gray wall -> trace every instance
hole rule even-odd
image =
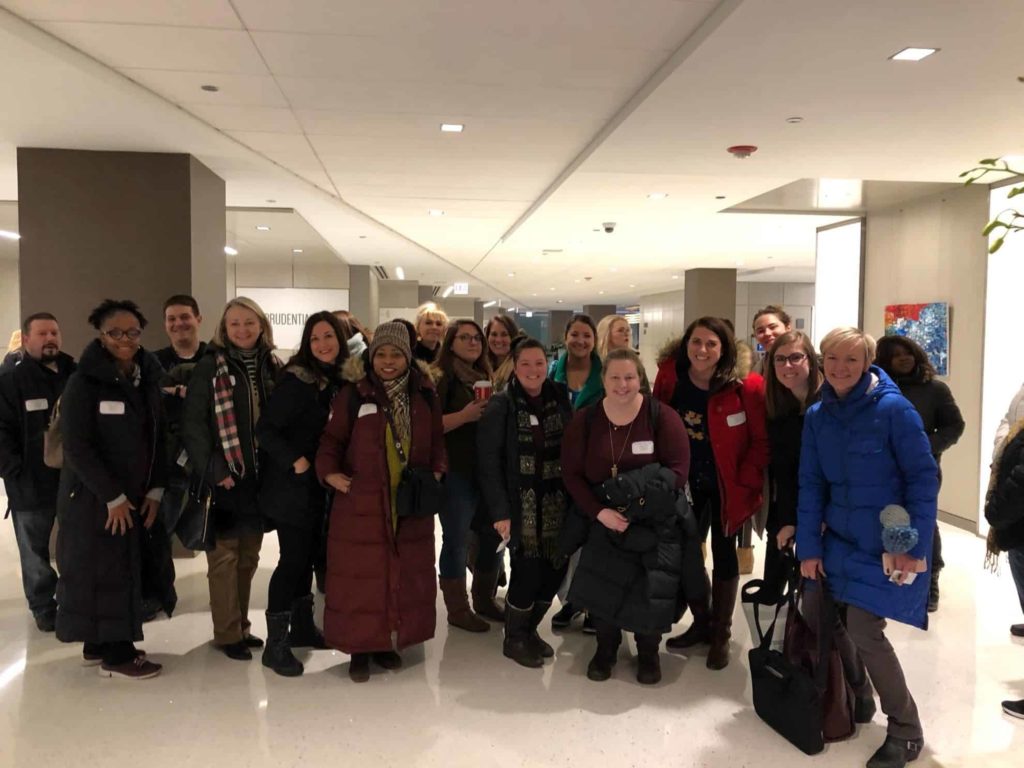
[[[16,259],[10,258],[0,258],[0,355],[5,354],[10,335],[13,330],[20,328],[21,321],[19,292],[18,263]]]

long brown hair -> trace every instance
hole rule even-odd
[[[711,379],[709,391],[716,392],[724,386],[737,378],[735,370],[737,358],[737,348],[734,335],[729,323],[721,318],[709,316],[705,316],[693,321],[686,329],[680,345],[678,366],[681,373],[688,373],[691,364],[688,354],[688,344],[695,330],[699,327],[712,332],[717,336],[721,345],[721,355]]]
[[[488,339],[492,326],[496,323],[502,325],[510,336],[510,355],[512,351],[512,342],[521,334],[520,330],[511,316],[504,314],[495,314],[487,323],[484,328],[484,343],[483,341],[484,352],[492,369],[497,368],[499,362],[492,353],[489,346]]]
[[[452,349],[455,337],[459,332],[460,328],[468,325],[473,327],[483,340],[481,344],[481,353],[473,367],[485,374],[480,378],[490,378],[492,373],[491,367],[486,351],[486,337],[480,325],[474,319],[463,318],[452,320],[447,328],[442,341],[439,355],[434,365],[448,376],[454,372],[454,360],[456,356]]]
[[[776,338],[765,357],[764,376],[766,384],[766,407],[768,418],[773,420],[792,413],[806,411],[817,399],[823,378],[814,346],[810,338],[801,331],[789,331]],[[802,404],[788,388],[779,381],[775,371],[774,356],[783,346],[799,344],[808,360],[809,372],[807,394]]]

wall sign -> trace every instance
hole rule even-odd
[[[299,346],[304,325],[310,315],[322,310],[335,311],[349,308],[349,289],[256,288],[236,287],[236,295],[248,297],[256,302],[264,311],[272,325],[276,346],[281,349],[296,350]]]
[[[469,282],[454,282],[453,285],[453,295],[462,296],[468,296],[469,292]]]

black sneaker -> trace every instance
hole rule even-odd
[[[258,649],[264,647],[264,641],[260,638],[254,635],[249,634],[249,635],[244,636],[241,642],[248,648],[253,649]]]
[[[1015,718],[1024,720],[1024,699],[1014,701],[1012,700],[1003,701],[1001,706],[1004,713]]]
[[[915,761],[919,757],[924,745],[923,739],[909,740],[888,736],[885,741],[866,763],[866,768],[903,768],[907,763]]]
[[[553,630],[559,630],[568,628],[574,618],[582,612],[573,607],[572,603],[565,603],[555,615],[551,618],[551,625]]]
[[[1011,635],[1015,637],[1024,637],[1024,624],[1015,624],[1010,626],[1010,631]]]
[[[240,660],[247,661],[252,659],[252,654],[244,640],[220,646],[219,649],[228,657],[235,660]]]
[[[39,631],[47,633],[55,631],[55,613],[47,612],[35,614],[33,618]]]

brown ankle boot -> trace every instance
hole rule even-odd
[[[478,633],[488,631],[490,627],[488,623],[476,615],[470,610],[468,597],[464,578],[447,579],[441,578],[439,582],[443,595],[448,615],[448,624],[470,632]]]
[[[753,573],[755,561],[754,554],[754,550],[752,546],[746,547],[740,546],[736,549],[739,566],[739,571],[741,575],[748,575]]]
[[[711,627],[711,645],[706,664],[709,669],[718,670],[723,669],[729,664],[729,643],[731,636],[732,620],[738,592],[739,580],[738,576],[728,580],[722,580],[714,579],[712,583]]]
[[[477,569],[474,573],[471,591],[473,611],[479,616],[498,622],[505,622],[505,609],[496,601],[495,596],[498,574],[497,570],[485,573]]]

